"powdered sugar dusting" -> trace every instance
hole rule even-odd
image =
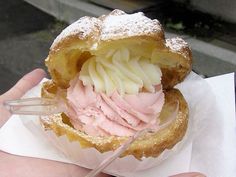
[[[112,11],[109,15],[120,16],[118,15],[123,15],[127,14],[123,11],[118,9],[116,9]]]
[[[177,37],[174,37],[176,38],[166,39],[166,45],[171,51],[184,54],[185,57],[189,56],[188,55],[188,50],[186,50],[184,49],[189,48],[188,44],[181,38]]]
[[[93,17],[89,17],[85,16],[87,17],[83,17],[78,20],[70,25],[62,31],[60,35],[57,36],[57,37],[54,41],[51,47],[51,49],[55,47],[58,43],[64,39],[69,36],[77,35],[81,40],[85,39],[89,36],[95,31],[98,31],[98,28],[101,22],[99,19]]]
[[[51,47],[51,50],[55,49],[56,46],[67,38],[71,36],[75,36],[82,40],[86,40],[89,37],[94,38],[97,43],[100,40],[110,40],[121,39],[134,36],[143,36],[143,35],[156,37],[161,38],[163,37],[162,27],[158,20],[152,20],[147,17],[141,12],[136,13],[132,14],[127,14],[120,10],[113,10],[108,16],[104,15],[98,18],[92,17],[82,17],[77,21],[73,23],[63,30],[59,36],[55,39]]]
[[[168,47],[173,51],[178,52],[184,48],[188,47],[188,45],[182,38],[176,37],[175,38],[167,39],[166,40],[166,46]]]
[[[152,20],[147,17],[141,12],[133,14],[118,13],[119,11],[112,14],[112,13],[105,18],[102,25],[101,40],[105,40],[129,37],[131,36],[150,35],[155,35],[159,32],[161,32],[161,26],[158,20]]]

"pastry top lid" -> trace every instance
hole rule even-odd
[[[98,18],[85,16],[70,25],[61,32],[54,41],[50,50],[57,49],[61,42],[73,36],[78,38],[81,40],[85,40],[89,38],[93,38],[96,42],[103,41],[114,40],[132,37],[139,36],[149,36],[158,39],[163,39],[164,35],[162,27],[160,23],[157,19],[152,20],[144,15],[142,12],[131,14],[127,14],[120,10],[116,9],[109,14],[108,15],[104,15]]]
[[[84,62],[93,56],[96,56],[108,52],[112,49],[116,49],[120,47],[124,47],[139,54],[141,56],[149,59],[154,63],[160,66],[163,74],[162,83],[165,88],[171,88],[178,83],[181,82],[190,71],[192,63],[192,58],[191,51],[188,45],[183,39],[179,38],[165,39],[164,31],[159,21],[155,19],[153,20],[147,17],[141,12],[131,14],[127,14],[120,10],[113,10],[110,14],[101,16],[97,18],[93,17],[88,17],[86,16],[81,18],[63,30],[54,41],[50,49],[49,55],[46,60],[46,64],[54,82],[61,88],[67,88],[69,82],[80,70]]]

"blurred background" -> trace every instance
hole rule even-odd
[[[63,0],[9,0],[7,1],[0,1],[0,63],[0,95],[14,85],[17,80],[30,71],[39,67],[46,69],[44,65],[44,60],[47,56],[50,46],[57,35],[69,24],[75,21],[82,16],[98,16],[109,13],[113,9],[121,9],[128,13],[142,11],[149,17],[158,19],[163,25],[166,32],[166,37],[180,36],[186,40],[192,48],[194,61],[193,70],[204,77],[209,77],[236,71],[236,0],[138,0]]]

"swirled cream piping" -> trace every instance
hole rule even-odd
[[[161,72],[159,67],[151,63],[149,59],[131,55],[128,49],[124,48],[117,50],[111,50],[105,55],[92,57],[84,63],[79,74],[70,82],[70,86],[67,90],[67,97],[69,105],[69,109],[66,113],[70,118],[71,122],[76,129],[83,131],[92,136],[105,136],[109,135],[124,136],[131,136],[136,132],[145,128],[157,128],[159,125],[159,121],[158,117],[164,104],[164,94],[161,85]]]
[[[159,122],[158,115],[160,114],[162,107],[164,103],[164,94],[162,91],[161,87],[157,88],[155,93],[145,92],[141,92],[136,95],[134,94],[126,94],[122,96],[116,91],[115,91],[109,96],[104,93],[100,92],[100,93],[94,91],[94,87],[90,85],[84,86],[81,80],[77,77],[70,82],[70,86],[67,92],[67,97],[70,109],[66,113],[70,118],[71,122],[76,129],[83,131],[90,135],[95,136],[106,136],[110,135],[123,136],[132,136],[136,132],[145,128],[158,128]]]
[[[160,68],[156,65],[151,63],[151,60],[136,56],[132,56],[127,48],[123,48],[115,50],[110,50],[106,55],[100,56],[96,56],[92,57],[86,61],[83,65],[81,69],[79,78],[85,86],[89,85],[93,85],[96,92],[103,92],[110,96],[116,89],[120,95],[124,95],[125,93],[130,94],[136,94],[140,92],[143,88],[147,91],[152,93],[156,92],[154,86],[161,83],[161,76],[162,74]]]

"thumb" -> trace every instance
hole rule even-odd
[[[38,84],[46,75],[45,71],[42,69],[36,69],[22,77],[12,88],[1,96],[0,95],[1,101],[17,99],[21,98],[26,92]]]

